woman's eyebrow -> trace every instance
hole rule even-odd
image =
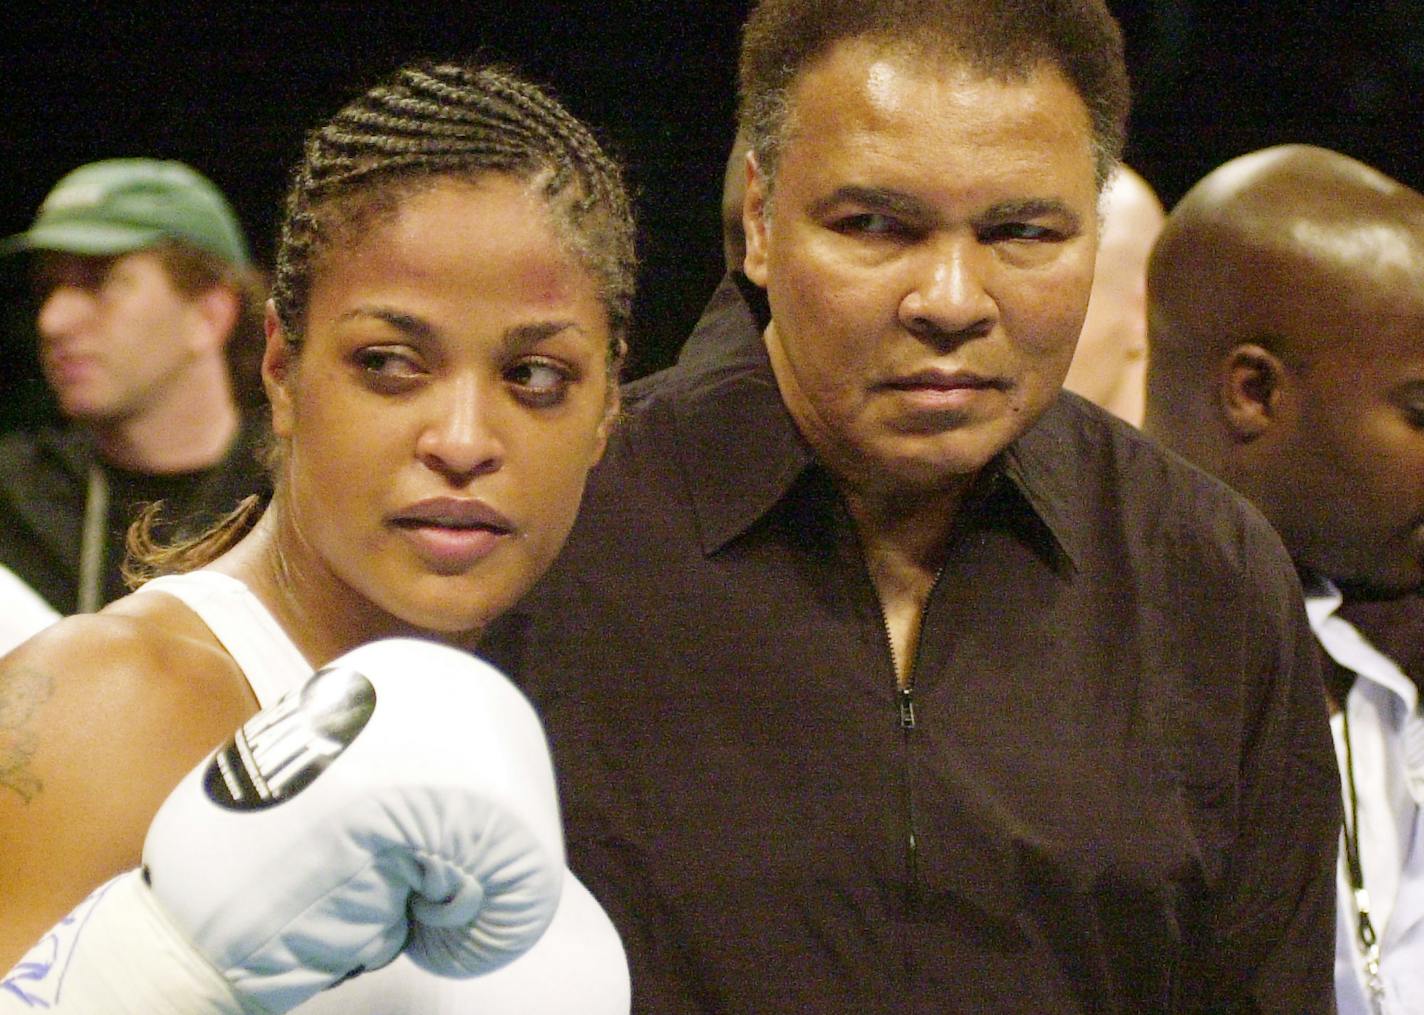
[[[512,354],[524,351],[551,337],[571,329],[581,332],[585,329],[580,323],[574,320],[555,319],[547,321],[517,325],[507,329],[502,336],[502,343],[507,353]]]
[[[428,321],[417,316],[381,305],[360,305],[344,312],[336,318],[338,323],[360,318],[373,318],[388,324],[402,333],[417,338],[432,338],[438,336],[439,330]]]
[[[445,336],[444,330],[422,317],[382,305],[361,305],[342,313],[337,319],[338,323],[363,318],[379,320],[412,339],[437,340]],[[570,329],[582,331],[584,327],[576,320],[555,319],[515,325],[501,333],[500,342],[507,352],[518,352],[533,346],[546,339]]]

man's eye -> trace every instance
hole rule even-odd
[[[865,212],[844,217],[836,222],[837,230],[844,233],[877,236],[889,236],[902,235],[909,232],[909,228],[899,220],[889,215],[873,212]]]
[[[562,400],[574,378],[567,369],[550,361],[539,359],[519,361],[505,372],[506,380],[516,388],[521,397],[537,405],[552,405]]]
[[[115,266],[96,274],[95,279],[95,284],[103,289],[111,291],[121,291],[139,287],[142,283],[139,274],[126,266]]]
[[[1013,222],[990,226],[982,232],[983,242],[1022,241],[1037,241],[1054,240],[1060,238],[1059,232],[1050,228],[1030,223]]]

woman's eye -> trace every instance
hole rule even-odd
[[[364,375],[373,380],[384,382],[402,381],[416,378],[421,372],[421,368],[412,356],[398,349],[383,347],[369,347],[358,351],[354,357],[355,362]]]
[[[544,360],[524,360],[506,370],[506,380],[517,388],[522,396],[538,405],[549,405],[561,401],[573,379],[568,370],[560,365]]]

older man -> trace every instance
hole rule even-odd
[[[1148,432],[1245,493],[1276,527],[1304,577],[1308,611],[1325,652],[1346,809],[1341,855],[1336,979],[1342,1013],[1424,1011],[1424,716],[1415,679],[1424,601],[1411,592],[1424,584],[1424,196],[1341,154],[1310,147],[1285,145],[1238,158],[1209,173],[1174,209],[1151,260]],[[1349,614],[1379,641],[1374,645],[1345,615]],[[1342,597],[1358,601],[1342,612]]]
[[[592,481],[578,528],[554,572],[487,648],[516,672],[544,710],[564,788],[570,860],[624,933],[638,1012],[1327,1012],[1330,1003],[1336,779],[1315,652],[1290,561],[1263,519],[1223,486],[1167,457],[1101,410],[1060,391],[1088,301],[1098,234],[1098,192],[1113,170],[1128,101],[1118,27],[1097,0],[1036,5],[993,0],[763,0],[751,14],[742,44],[741,119],[753,152],[745,206],[747,277],[724,285],[689,343],[698,354],[629,391],[627,418]],[[771,315],[760,320],[738,286],[764,287]]]

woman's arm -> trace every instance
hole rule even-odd
[[[0,661],[0,968],[9,968],[37,938],[102,882],[138,863],[145,833],[160,804],[184,775],[257,707],[243,676],[195,618],[178,613],[176,625],[161,621],[182,608],[160,601],[151,607],[69,618],[36,636]]]
[[[252,717],[217,751],[187,774],[159,810],[143,846],[143,867],[104,885],[37,945],[0,983],[0,1011],[110,1012],[233,1015],[246,1011],[285,1012],[355,972],[380,969],[404,951],[416,965],[438,976],[472,977],[502,966],[532,947],[553,919],[564,881],[563,850],[554,775],[542,727],[528,700],[500,672],[464,652],[418,639],[392,639],[363,645],[320,670],[306,685]]]

